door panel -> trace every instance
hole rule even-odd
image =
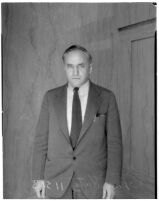
[[[154,39],[152,36],[151,38],[141,39],[132,41],[131,47],[132,57],[132,113],[131,142],[131,167],[132,171],[138,172],[143,175],[154,178],[154,108],[154,50]]]
[[[127,102],[122,107],[124,111],[128,111],[127,119],[125,119],[128,123],[124,133],[123,134],[123,171],[123,177],[122,188],[118,190],[117,198],[132,198],[136,199],[141,198],[155,198],[155,159],[154,148],[155,144],[154,139],[155,139],[154,128],[154,69],[155,60],[154,62],[155,48],[155,26],[156,22],[155,19],[149,20],[134,24],[127,25],[119,28],[120,40],[120,64],[121,73],[124,78],[124,84],[125,94],[122,90],[123,96],[121,97],[126,98]],[[124,86],[122,79],[120,85]],[[126,114],[122,117],[126,118]],[[128,107],[124,109],[124,106]]]

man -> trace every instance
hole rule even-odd
[[[109,90],[96,85],[90,81],[90,76],[92,69],[92,58],[89,52],[84,48],[77,45],[73,45],[66,50],[63,55],[64,68],[69,82],[63,86],[50,90],[45,94],[41,108],[39,119],[37,126],[34,144],[33,163],[33,172],[34,188],[38,198],[43,198],[84,199],[114,198],[116,185],[120,184],[121,170],[121,159],[122,151],[121,130],[118,109],[114,94]]]

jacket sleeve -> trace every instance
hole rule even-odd
[[[119,185],[121,182],[122,161],[122,138],[121,127],[120,122],[118,109],[115,97],[113,93],[111,91],[109,102],[107,117],[107,164],[106,181],[107,183]]]
[[[45,163],[47,153],[48,145],[48,134],[49,118],[48,105],[47,92],[44,97],[42,102],[41,109],[38,121],[36,128],[34,141],[33,144],[33,148],[32,167],[32,179],[35,180],[42,180],[44,179],[44,175]]]

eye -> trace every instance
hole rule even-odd
[[[81,68],[85,68],[85,64],[80,64],[79,67]]]
[[[73,67],[71,64],[67,64],[67,68],[70,69],[74,68]]]

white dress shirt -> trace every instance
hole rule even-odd
[[[82,123],[83,123],[86,109],[88,96],[89,88],[89,84],[90,86],[89,79],[87,82],[80,87],[78,92],[81,104],[82,119]],[[69,133],[69,135],[71,131],[72,117],[72,112],[73,96],[74,92],[73,91],[73,87],[69,84],[68,83],[67,92],[67,124]]]

